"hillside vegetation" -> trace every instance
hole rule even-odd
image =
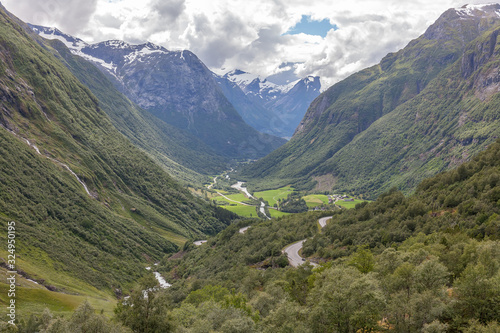
[[[102,290],[111,293],[143,275],[144,265],[158,260],[168,253],[175,252],[187,238],[213,234],[223,229],[229,220],[223,221],[217,217],[221,211],[194,197],[177,183],[142,151],[136,148],[114,128],[106,113],[101,109],[99,100],[50,53],[33,41],[26,32],[29,28],[0,8],[0,169],[0,221],[16,221],[19,268],[31,277],[56,290],[74,293]],[[6,244],[6,227],[0,233],[2,241]]]
[[[496,142],[471,161],[450,172],[442,173],[421,183],[414,195],[407,197],[396,190],[388,191],[375,202],[359,204],[355,209],[327,213],[334,216],[320,233],[316,220],[326,214],[314,213],[297,214],[266,222],[243,221],[232,225],[200,247],[186,247],[182,255],[162,260],[160,270],[173,284],[172,288],[154,293],[154,299],[138,308],[123,303],[117,307],[117,316],[123,324],[140,333],[139,318],[154,303],[158,317],[151,316],[148,325],[163,324],[161,332],[339,332],[378,331],[413,332],[495,332],[499,331],[500,259],[500,191],[500,142]],[[303,255],[321,263],[316,269],[306,263],[298,268],[287,267],[287,257],[280,252],[283,246],[311,236],[304,246]],[[251,226],[244,234],[238,233],[239,227]]]
[[[482,150],[499,136],[499,126],[497,73],[500,50],[497,43],[499,19],[496,12],[500,5],[490,5],[470,16],[454,9],[448,10],[421,36],[396,53],[389,53],[379,64],[361,71],[334,85],[322,94],[313,102],[292,139],[286,144],[262,159],[243,169],[241,173],[255,188],[273,188],[290,184],[299,189],[315,189],[351,192],[373,198],[395,186],[407,193],[412,192],[420,181],[437,173],[457,166]]]
[[[183,252],[162,261],[159,269],[173,284],[171,288],[154,291],[155,281],[152,275],[140,281],[127,301],[119,304],[116,309],[116,319],[134,332],[292,332],[342,332],[351,333],[363,331],[426,332],[498,332],[500,281],[500,191],[500,142],[496,142],[470,162],[452,171],[440,174],[421,183],[414,195],[407,197],[396,190],[388,191],[375,202],[359,204],[355,209],[327,213],[333,216],[321,233],[316,222],[324,213],[309,213],[292,215],[272,221],[259,222],[254,220],[242,221],[230,226],[200,247],[186,246]],[[306,262],[298,268],[287,267],[288,260],[280,251],[286,245],[311,236],[304,246],[303,255],[322,263],[314,268]],[[72,325],[81,308],[69,319],[63,320],[66,325]],[[39,327],[48,327],[46,332],[55,332],[50,325],[41,323]],[[251,226],[243,235],[238,230],[244,226]],[[144,298],[142,290],[148,290],[148,297]]]

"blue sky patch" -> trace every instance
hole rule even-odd
[[[332,25],[328,19],[323,19],[322,21],[312,20],[310,15],[302,15],[301,21],[296,24],[295,26],[290,28],[284,35],[288,34],[292,35],[302,33],[310,35],[317,35],[322,37],[326,37],[328,31],[332,29],[336,30],[339,28],[335,25]]]

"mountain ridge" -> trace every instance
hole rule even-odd
[[[421,36],[396,53],[389,53],[379,64],[358,72],[329,88],[313,101],[292,139],[285,145],[242,171],[242,175],[255,182],[257,187],[294,184],[305,189],[311,189],[321,183],[328,184],[325,188],[315,188],[319,190],[350,191],[371,196],[380,194],[393,185],[409,192],[423,176],[429,176],[447,168],[441,161],[438,151],[424,148],[423,144],[433,140],[431,136],[426,137],[425,131],[416,136],[402,128],[412,119],[400,119],[401,113],[393,113],[403,109],[422,94],[432,82],[438,82],[446,69],[463,58],[465,69],[470,62],[465,54],[473,41],[498,25],[500,5],[481,6],[485,11],[469,17],[454,9],[447,11]],[[438,125],[444,132],[433,133],[441,138],[456,131],[448,131],[444,116],[450,103],[458,98],[443,79],[442,84],[432,86],[440,92],[449,91],[441,96],[434,94],[431,102],[424,105],[426,110],[419,113],[439,119]],[[423,164],[398,164],[400,154],[394,146],[408,141],[406,154],[413,160],[419,160],[419,154],[432,154]],[[484,148],[485,143],[473,142],[469,156]],[[382,123],[386,124],[381,133],[370,130]],[[449,151],[450,158],[457,159],[462,151]],[[462,122],[470,124],[471,119],[463,118]],[[468,90],[467,85],[462,85],[463,92]],[[473,132],[482,131],[477,125]],[[391,133],[399,133],[401,137],[396,137]],[[405,139],[412,136],[415,141]],[[480,10],[473,6],[473,12]],[[496,121],[494,115],[490,122]],[[373,133],[368,140],[368,133]]]
[[[222,75],[216,75],[216,78],[226,96],[231,102],[246,121],[255,128],[266,133],[272,134],[287,138],[291,137],[297,126],[304,115],[308,106],[319,94],[321,87],[320,78],[316,76],[310,76],[290,82],[286,84],[276,84],[268,80],[252,74],[239,70],[234,70]]]
[[[220,155],[230,158],[243,159],[251,159],[261,157],[287,141],[283,139],[260,133],[245,123],[241,117],[224,95],[215,80],[210,70],[190,51],[169,51],[163,47],[148,43],[134,45],[121,41],[108,41],[92,44],[88,44],[75,38],[67,39],[67,35],[51,28],[32,26],[45,37],[63,39],[72,52],[89,60],[108,76],[118,90],[123,93],[134,102],[160,119],[176,127],[189,132],[207,144]]]
[[[186,183],[201,184],[205,182],[208,174],[215,174],[226,168],[230,161],[218,154],[200,140],[188,133],[164,122],[137,106],[118,91],[101,71],[93,65],[80,57],[73,54],[57,40],[46,40],[51,47],[56,50],[61,59],[68,69],[84,83],[99,99],[101,106],[111,119],[117,129],[136,145],[145,151],[171,174]]]

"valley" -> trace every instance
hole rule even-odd
[[[454,168],[492,143],[499,137],[498,129],[497,94],[482,95],[481,91],[497,91],[483,80],[493,75],[498,65],[498,49],[497,38],[498,24],[497,5],[493,4],[486,9],[473,12],[449,9],[419,37],[397,52],[389,53],[377,64],[352,75],[331,87],[313,101],[291,140],[262,159],[242,170],[239,177],[251,183],[258,189],[275,188],[290,184],[301,190],[315,190],[319,183],[318,179],[329,179],[330,188],[335,192],[356,192],[368,199],[373,198],[395,186],[409,195],[421,180],[442,171]]]
[[[297,200],[303,200],[304,204],[301,208],[302,211],[313,210],[329,210],[347,208],[354,208],[356,204],[365,202],[364,200],[356,199],[346,195],[334,195],[302,193],[296,192],[292,186],[286,186],[275,190],[259,191],[251,194],[245,186],[243,182],[232,180],[230,176],[233,169],[231,171],[225,172],[218,176],[214,177],[213,182],[206,186],[208,193],[204,194],[208,199],[212,200],[222,207],[243,217],[263,217],[269,219],[288,215],[296,212],[288,212],[283,210],[282,206],[293,197]],[[233,193],[235,189],[240,193]]]
[[[240,333],[400,332],[421,333],[487,333],[500,331],[500,9],[500,4],[470,5],[444,10],[431,26],[426,25],[399,50],[389,41],[369,66],[347,73],[362,60],[342,65],[346,55],[358,57],[355,40],[360,24],[351,32],[348,25],[385,20],[385,16],[362,15],[354,19],[317,21],[315,16],[280,11],[279,25],[245,26],[235,14],[225,26],[209,31],[212,38],[226,32],[222,40],[205,40],[201,31],[214,24],[205,16],[185,14],[192,2],[164,7],[155,2],[140,8],[154,8],[131,30],[112,15],[91,17],[93,24],[113,21],[114,27],[92,36],[90,25],[84,30],[64,25],[74,36],[55,28],[26,23],[0,5],[0,277],[0,332],[19,333]],[[329,30],[313,36],[295,29],[320,23]],[[112,1],[105,5],[111,9],[131,5]],[[172,31],[191,20],[177,37]],[[376,25],[370,28],[386,36],[387,31]],[[352,12],[340,10],[337,19]],[[144,33],[158,43],[144,40]],[[284,48],[294,57],[285,58]]]

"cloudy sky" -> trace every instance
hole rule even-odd
[[[320,75],[325,88],[352,73],[379,62],[385,54],[401,49],[412,39],[417,37],[447,9],[462,6],[466,0],[355,0],[209,0],[0,0],[7,9],[25,21],[36,24],[56,27],[89,43],[112,39],[118,39],[133,43],[153,42],[172,50],[189,49],[199,56],[208,67],[219,73],[238,68],[264,77],[284,71],[293,72],[298,76]],[[468,3],[486,3],[483,1],[468,1]]]

